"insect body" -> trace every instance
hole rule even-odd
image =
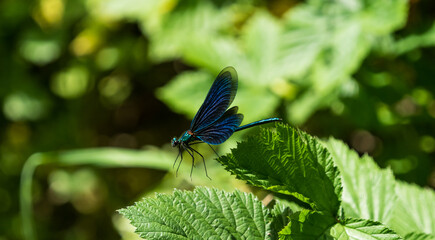
[[[238,107],[236,106],[229,108],[236,94],[238,85],[238,80],[236,70],[232,67],[226,67],[218,75],[208,93],[203,103],[193,119],[189,129],[182,134],[180,138],[173,138],[171,142],[172,147],[178,147],[179,153],[174,163],[174,167],[180,155],[181,156],[177,171],[178,172],[183,157],[182,154],[183,150],[187,151],[192,158],[192,164],[191,175],[192,175],[194,160],[194,152],[201,156],[205,167],[205,161],[203,155],[191,147],[192,145],[204,142],[210,145],[217,145],[224,142],[235,132],[255,126],[276,121],[281,121],[281,118],[268,118],[241,126],[240,125],[243,119],[243,115],[238,113]],[[204,169],[208,178],[206,168]]]

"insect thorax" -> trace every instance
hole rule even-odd
[[[191,141],[192,140],[193,134],[190,130],[187,130],[187,131],[183,133],[183,134],[179,139],[178,141],[180,142],[184,142],[187,143]]]

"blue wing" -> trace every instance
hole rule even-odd
[[[227,111],[216,121],[211,125],[204,128],[200,131],[195,133],[195,136],[204,142],[215,145],[220,144],[226,141],[234,132],[240,125],[243,119],[243,114],[237,114],[238,107],[232,107]]]
[[[219,74],[215,80],[206,97],[203,104],[200,108],[192,121],[190,128],[191,132],[196,132],[200,131],[213,123],[221,117],[232,103],[236,94],[238,84],[237,79],[237,75],[236,70],[232,67],[225,67]]]

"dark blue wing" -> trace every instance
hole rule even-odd
[[[200,108],[192,121],[190,128],[191,132],[196,132],[201,130],[212,124],[222,116],[231,104],[233,101],[237,91],[237,75],[236,70],[232,67],[225,67],[219,74],[215,80],[206,97],[203,104]]]
[[[220,144],[226,141],[234,132],[240,125],[243,119],[243,114],[237,114],[238,107],[232,107],[227,111],[216,121],[211,125],[208,126],[200,131],[195,133],[195,136],[201,140],[206,143],[215,145]]]

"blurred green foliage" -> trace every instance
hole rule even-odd
[[[239,90],[234,103],[245,116],[245,122],[278,115],[316,136],[326,137],[331,135],[343,140],[360,153],[369,153],[383,167],[390,166],[398,179],[435,187],[434,159],[435,141],[434,57],[435,33],[434,20],[435,2],[428,0],[371,0],[311,1],[281,0],[265,1],[255,0],[217,1],[189,0],[185,1],[167,0],[153,1],[121,0],[37,0],[33,2],[6,0],[0,3],[0,97],[1,101],[0,188],[0,239],[22,239],[22,233],[18,202],[20,174],[25,161],[32,153],[105,146],[137,149],[145,145],[155,145],[164,154],[169,154],[169,139],[185,130],[202,101],[215,75],[227,65],[235,66],[239,74]],[[203,169],[196,169],[193,182],[186,174],[176,178],[165,171],[148,168],[135,169],[138,165],[128,163],[122,168],[100,169],[98,164],[86,158],[79,163],[98,166],[84,169],[73,163],[48,164],[36,169],[32,193],[38,237],[42,239],[119,239],[118,233],[124,236],[122,224],[116,216],[112,218],[115,210],[135,200],[158,185],[163,192],[173,188],[189,188],[197,184],[214,184],[228,188],[232,186],[229,175],[216,173],[212,183],[194,179]],[[240,138],[239,134],[219,149],[224,153]],[[208,164],[214,165],[213,154],[208,154]]]

